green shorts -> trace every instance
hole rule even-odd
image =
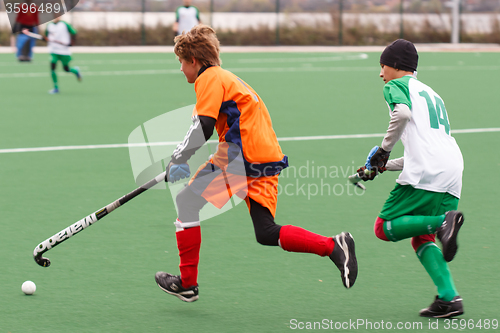
[[[410,185],[404,185],[396,184],[395,188],[392,190],[381,211],[379,217],[387,221],[390,221],[401,216],[406,215],[435,216],[441,215],[450,210],[457,210],[459,201],[458,198],[448,193],[441,193],[428,191],[420,189],[416,189]]]
[[[59,61],[61,61],[63,65],[64,66],[70,65],[69,64],[72,59],[70,55],[63,55],[55,54],[51,54],[51,63],[56,63]]]

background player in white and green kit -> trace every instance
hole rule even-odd
[[[189,31],[195,26],[201,23],[199,11],[195,6],[191,6],[191,0],[183,0],[183,6],[181,6],[176,9],[176,21],[173,26],[174,33],[176,36]]]
[[[51,56],[51,75],[53,82],[55,88],[48,93],[54,94],[59,92],[58,80],[56,72],[57,62],[62,61],[63,68],[66,72],[70,72],[76,75],[77,78],[80,82],[82,78],[78,67],[72,68],[70,67],[71,55],[70,47],[77,32],[70,24],[61,20],[60,17],[57,17],[48,24],[45,33],[49,41],[48,46],[49,52]]]
[[[447,112],[443,100],[436,92],[416,78],[418,55],[414,45],[409,41],[398,39],[385,49],[380,58],[381,70],[380,75],[386,83],[384,87],[384,96],[389,108],[391,117],[389,127],[380,147],[374,147],[368,157],[366,165],[357,171],[362,180],[373,180],[377,174],[386,170],[397,171],[402,170],[395,187],[391,192],[375,223],[375,233],[378,238],[387,241],[398,241],[409,237],[417,256],[436,286],[438,295],[430,306],[420,311],[420,316],[445,318],[463,314],[462,300],[457,291],[447,263],[453,259],[457,251],[457,234],[464,220],[462,213],[457,211],[462,185],[463,159],[460,149],[451,135]],[[404,157],[388,161],[389,154],[399,139],[404,144]],[[442,250],[435,244],[435,234],[442,243]]]

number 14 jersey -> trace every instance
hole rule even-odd
[[[447,112],[443,101],[439,95],[431,88],[418,80],[413,76],[407,76],[389,81],[384,87],[384,96],[389,108],[391,116],[394,109],[395,104],[405,104],[410,108],[412,115],[401,138],[404,148],[404,168],[397,181],[400,185],[410,185],[416,188],[436,192],[446,192],[460,199],[462,183],[463,158],[460,150],[455,140],[450,133],[450,127]]]

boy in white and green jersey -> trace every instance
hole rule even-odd
[[[457,251],[457,234],[464,220],[462,213],[457,211],[462,185],[463,159],[461,152],[455,140],[450,134],[450,126],[444,102],[436,92],[416,78],[418,55],[414,45],[409,41],[398,39],[385,49],[380,58],[381,69],[380,76],[385,81],[384,94],[391,116],[389,127],[380,147],[375,147],[369,154],[367,164],[358,170],[358,175],[365,181],[374,179],[376,175],[386,170],[397,171],[402,170],[395,187],[391,192],[376,220],[374,229],[377,237],[386,241],[398,241],[409,237],[417,256],[436,286],[438,295],[430,306],[420,311],[420,315],[425,317],[446,318],[463,314],[462,300],[457,291],[447,263],[453,259]],[[404,156],[398,159],[388,160],[390,152],[400,139],[404,146]],[[436,234],[442,245],[442,251],[435,243]]]
[[[75,36],[77,32],[70,24],[61,20],[60,17],[56,17],[52,22],[48,23],[45,33],[48,39],[48,49],[51,56],[51,75],[53,82],[55,88],[48,93],[54,94],[59,93],[58,79],[55,71],[58,61],[61,61],[63,65],[63,69],[67,72],[71,72],[77,77],[78,81],[82,81],[82,77],[78,68],[78,67],[71,68],[69,64],[72,59],[71,56],[70,46],[72,45]]]
[[[201,23],[199,11],[195,6],[191,6],[191,0],[183,0],[184,5],[177,8],[176,11],[176,21],[173,26],[174,33],[176,36],[181,34],[184,32],[188,32],[195,26]]]

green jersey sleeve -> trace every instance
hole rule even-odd
[[[51,22],[47,24],[45,31],[45,36],[48,37],[49,33],[49,29],[48,29],[51,24],[54,24]]]
[[[196,17],[198,21],[199,22],[200,22],[200,18],[199,9],[197,7],[193,7],[196,9]]]
[[[68,23],[63,21],[66,25],[68,30],[71,35],[75,35],[77,34],[77,30]]]
[[[404,104],[408,106],[411,110],[412,106],[409,91],[408,83],[411,77],[409,76],[404,76],[404,77],[397,79],[392,80],[387,83],[384,87],[383,94],[384,92],[384,97],[392,112],[393,112],[395,104]]]
[[[176,22],[179,22],[180,14],[179,13],[179,9],[182,7],[177,7],[176,12]]]

